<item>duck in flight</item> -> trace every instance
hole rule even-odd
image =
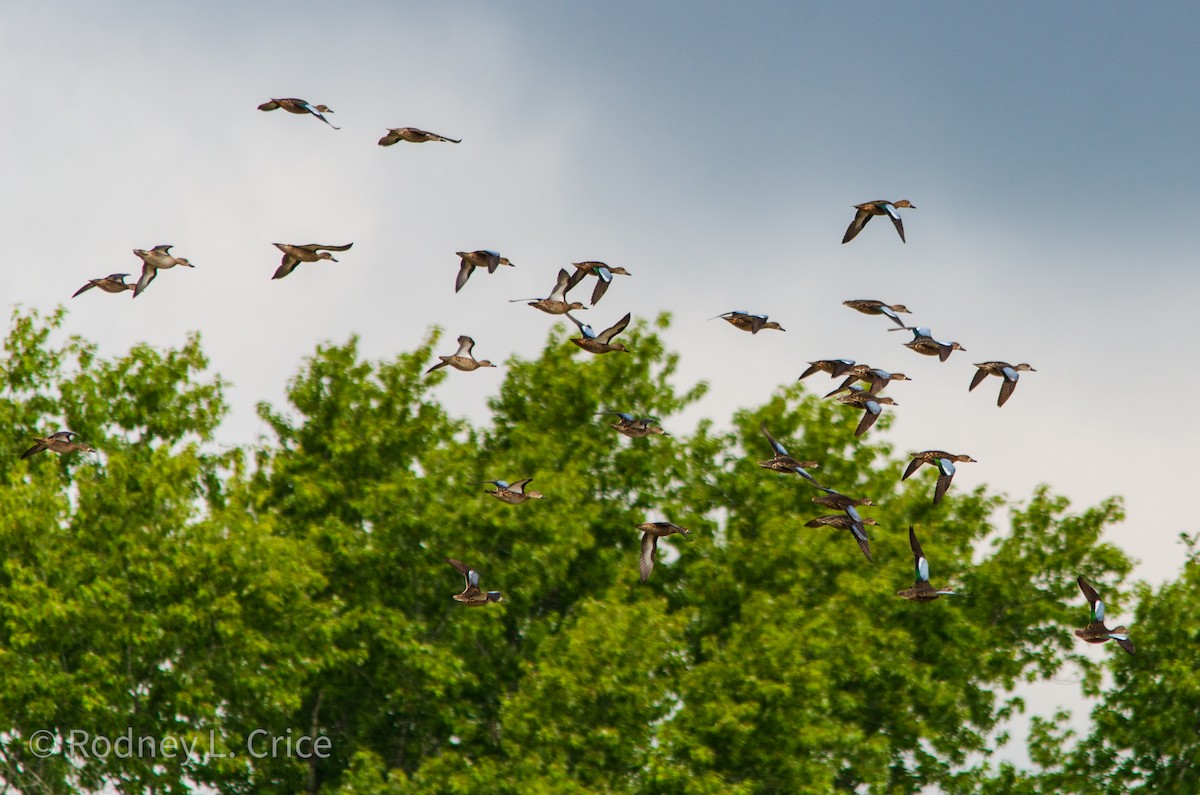
[[[336,130],[341,128],[336,127],[324,117],[323,113],[333,113],[332,109],[322,104],[314,106],[305,100],[296,98],[273,98],[257,107],[261,111],[271,111],[282,108],[292,114],[311,114]]]
[[[349,243],[342,246],[314,244],[298,245],[274,243],[273,245],[283,253],[282,262],[273,275],[271,279],[280,279],[286,277],[302,262],[316,262],[321,260],[339,261],[328,252],[348,250],[354,243]]]
[[[897,209],[904,208],[916,209],[914,205],[907,200],[892,202],[885,200],[876,200],[854,206],[856,210],[856,215],[846,231],[842,243],[846,244],[859,234],[872,217],[886,215],[891,219],[902,242],[906,242],[903,224]]]

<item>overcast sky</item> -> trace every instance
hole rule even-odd
[[[480,358],[537,355],[553,319],[507,299],[547,294],[559,266],[594,258],[631,270],[586,317],[600,329],[630,310],[637,319],[673,312],[667,343],[682,354],[680,384],[706,379],[713,387],[700,406],[670,422],[685,429],[704,416],[725,425],[734,408],[759,405],[815,358],[849,357],[913,377],[888,391],[901,404],[888,438],[900,453],[937,447],[977,458],[954,481],[963,490],[983,482],[1020,500],[1045,481],[1081,509],[1108,495],[1125,495],[1129,517],[1110,537],[1142,562],[1135,575],[1156,583],[1177,573],[1184,557],[1177,533],[1196,531],[1190,503],[1200,431],[1189,397],[1197,392],[1195,211],[1200,113],[1195,86],[1200,5],[1073,3],[985,7],[975,4],[447,3],[23,3],[7,9],[0,31],[0,82],[6,102],[2,272],[9,302],[42,308],[68,303],[68,327],[117,356],[137,341],[173,346],[198,329],[215,370],[234,383],[224,443],[253,443],[265,430],[253,414],[256,401],[282,402],[283,386],[318,343],[360,334],[365,354],[384,358],[413,347],[437,324],[448,354],[458,333],[475,337]],[[910,319],[967,348],[942,364],[901,347],[910,337],[840,305],[852,297],[908,304]],[[165,271],[137,301],[94,291],[69,299],[88,278],[141,269],[131,250],[163,243],[198,267]],[[503,370],[447,379],[438,392],[450,411],[481,420]],[[883,218],[848,245],[839,244],[857,202],[909,198],[904,246]],[[270,243],[351,243],[338,263],[303,264],[284,281],[270,280],[280,258]],[[995,377],[968,395],[974,361],[1031,362],[1009,404],[997,410]],[[518,267],[476,276],[455,295],[456,250],[496,248]],[[749,336],[709,317],[734,308],[767,313],[788,330]],[[337,132],[313,118],[254,109],[272,96],[329,104]],[[463,140],[463,144],[375,145],[387,127],[415,126]]]

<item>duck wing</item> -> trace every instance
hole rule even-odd
[[[291,273],[299,264],[300,260],[290,254],[284,253],[281,264],[277,269],[271,279],[280,279],[285,277]]]
[[[627,313],[624,317],[620,319],[617,323],[600,333],[596,338],[601,343],[609,344],[613,338],[622,332],[628,325],[631,319],[631,313]]]
[[[639,563],[640,577],[642,582],[646,582],[654,566],[654,556],[657,546],[658,536],[650,532],[644,532],[641,542],[641,550]]]
[[[157,273],[157,269],[148,263],[145,263],[140,277],[135,288],[133,297],[135,298],[143,292],[155,278]]]
[[[988,371],[980,367],[974,375],[969,387],[969,391],[972,391],[984,381],[988,375]]]
[[[459,271],[456,278],[455,287],[455,293],[459,292],[466,283],[472,274],[474,269],[473,265],[463,258],[461,262]]]
[[[853,220],[847,229],[842,242],[844,244],[849,242],[857,236],[871,219],[872,215],[868,210],[859,208]]]
[[[1006,375],[1001,384],[997,404],[1001,408],[1013,393],[1017,384],[1017,379],[1014,373],[1014,377],[1010,380]]]

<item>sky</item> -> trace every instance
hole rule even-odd
[[[1128,518],[1107,536],[1141,562],[1134,576],[1156,584],[1177,575],[1185,556],[1177,534],[1197,531],[1188,502],[1200,427],[1187,396],[1200,390],[1194,352],[1197,276],[1193,209],[1200,168],[1200,95],[1195,90],[1200,5],[1168,4],[757,3],[348,3],[23,3],[7,10],[0,32],[0,80],[8,111],[0,220],[7,302],[47,310],[67,304],[67,327],[116,357],[137,341],[173,347],[198,330],[214,369],[232,384],[222,443],[250,444],[267,432],[253,410],[259,400],[282,406],[285,385],[318,344],[360,335],[363,354],[382,359],[416,347],[436,324],[447,354],[460,333],[474,337],[479,358],[535,357],[555,320],[509,299],[546,296],[560,267],[592,259],[628,268],[586,319],[599,330],[629,311],[640,320],[671,312],[667,344],[682,355],[678,383],[710,382],[705,400],[667,423],[676,434],[706,416],[724,426],[736,408],[758,406],[815,359],[848,357],[912,377],[887,391],[899,404],[892,430],[869,432],[902,453],[933,448],[968,453],[980,463],[959,466],[955,489],[988,485],[1020,501],[1045,482],[1081,510],[1112,494],[1124,496]],[[131,250],[165,243],[197,268],[165,270],[138,300],[95,291],[69,298],[89,278],[141,269]],[[907,304],[910,320],[966,347],[943,364],[904,349],[910,336],[840,305],[855,297]],[[436,392],[451,413],[482,421],[503,369],[447,378]],[[913,202],[903,213],[908,243],[879,218],[848,245],[839,244],[857,203],[880,198]],[[355,244],[334,263],[303,264],[284,281],[270,280],[280,258],[272,242]],[[995,406],[998,378],[968,394],[974,361],[1032,363],[1003,410]],[[458,250],[496,249],[516,264],[453,292]],[[254,109],[270,97],[298,97],[330,106],[337,131],[312,118]],[[750,336],[710,317],[734,309],[768,314],[788,331]],[[377,147],[387,127],[417,126],[464,142]]]

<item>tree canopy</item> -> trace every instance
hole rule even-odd
[[[1102,539],[1107,526],[1123,518],[1119,497],[1077,511],[1045,485],[1021,501],[955,487],[937,508],[930,504],[932,468],[900,482],[907,459],[884,442],[854,438],[858,416],[794,383],[720,423],[705,419],[688,435],[671,424],[706,388],[676,384],[676,359],[659,335],[670,319],[634,323],[623,337],[631,352],[594,357],[574,348],[557,325],[537,360],[509,360],[485,425],[447,415],[435,397],[447,371],[426,375],[440,332],[389,361],[364,361],[354,340],[319,347],[289,383],[286,405],[258,407],[271,436],[260,444],[217,450],[211,440],[228,407],[196,337],[177,350],[139,346],[106,360],[89,341],[61,336],[62,311],[16,315],[0,361],[1,407],[12,455],[0,457],[0,545],[0,780],[19,791],[217,792],[410,793],[914,793],[935,787],[944,792],[1187,792],[1196,763],[1197,645],[1189,620],[1200,603],[1200,565],[1194,551],[1177,582],[1127,591],[1130,558]],[[1011,689],[1065,668],[1082,670],[1086,692],[1099,698],[1093,735],[1075,740],[1038,721],[1031,741],[1032,771],[990,763],[1011,713],[1024,707]],[[846,530],[804,524],[825,512],[806,481],[757,466],[770,453],[761,422],[798,457],[817,460],[817,479],[847,495],[872,498],[874,564],[867,561]],[[1111,612],[1128,613],[1136,595],[1137,657],[1109,650],[1111,685],[1070,632],[1087,618],[1074,579],[1082,573],[1102,590]],[[179,737],[200,751],[191,755],[82,753],[68,739]],[[963,593],[921,605],[895,597],[914,580],[908,526],[916,526],[935,580]],[[638,581],[639,522],[669,520],[692,530],[663,539],[650,580]],[[100,452],[17,458],[30,438],[68,427]],[[450,599],[464,584],[446,558],[465,560],[505,601],[473,610]],[[486,496],[481,481],[530,479],[546,499],[510,506]],[[670,434],[629,440],[609,427],[608,409],[656,419]],[[251,753],[268,738],[328,737],[328,754]],[[37,753],[39,731],[57,739],[52,753]]]

